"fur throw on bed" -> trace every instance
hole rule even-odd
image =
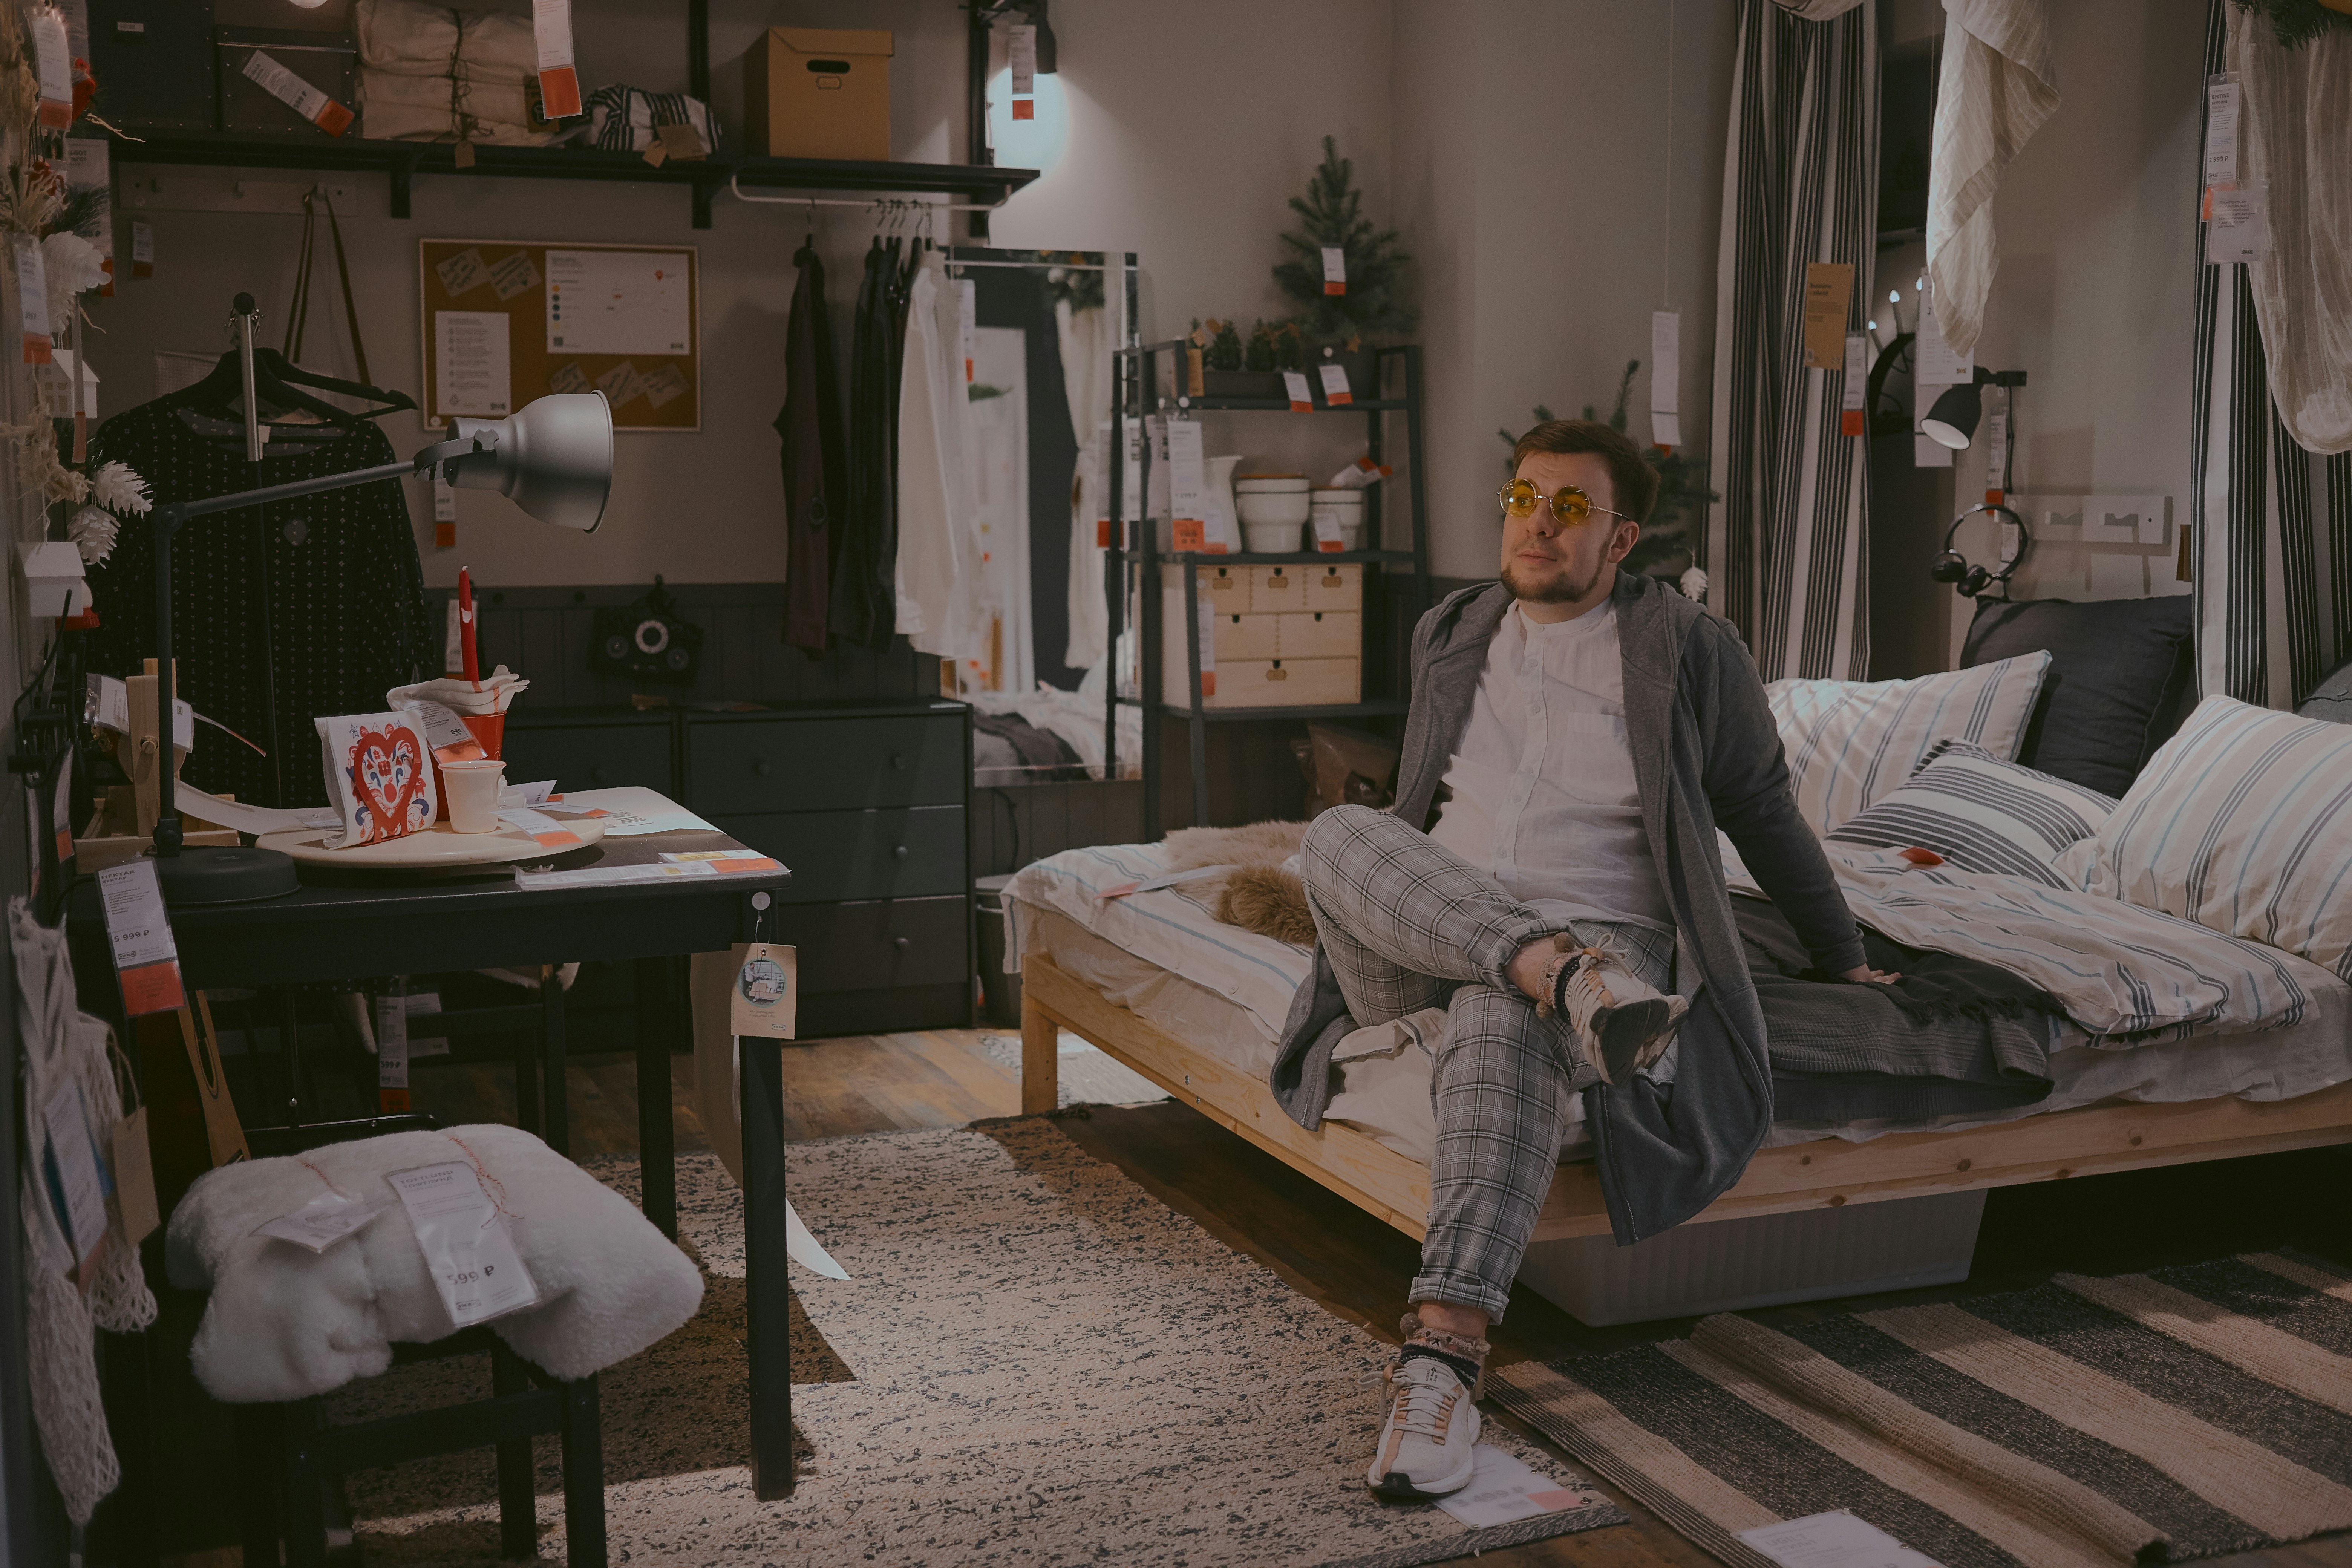
[[[1216,867],[1231,868],[1223,877],[1204,879],[1194,889],[1220,921],[1298,946],[1313,946],[1317,933],[1295,862],[1307,825],[1302,822],[1266,822],[1238,827],[1199,827],[1176,830],[1166,836],[1171,871]]]

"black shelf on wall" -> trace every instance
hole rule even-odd
[[[1429,601],[1430,583],[1422,446],[1421,349],[1415,344],[1374,349],[1373,393],[1401,382],[1402,396],[1375,395],[1337,406],[1319,402],[1298,411],[1286,399],[1208,398],[1165,395],[1160,388],[1160,367],[1180,371],[1187,343],[1178,341],[1122,348],[1115,357],[1113,429],[1124,429],[1123,418],[1202,413],[1353,414],[1366,417],[1369,454],[1375,463],[1384,460],[1384,415],[1405,416],[1403,477],[1411,547],[1339,552],[1165,552],[1157,548],[1156,519],[1117,529],[1107,564],[1114,645],[1121,631],[1130,590],[1138,606],[1137,689],[1112,692],[1107,703],[1106,735],[1115,765],[1118,707],[1141,710],[1145,840],[1162,837],[1160,719],[1167,716],[1188,722],[1193,824],[1208,824],[1207,725],[1214,723],[1402,716],[1409,705],[1402,697],[1360,697],[1376,669],[1388,670],[1400,648]],[[1364,564],[1360,700],[1354,703],[1262,707],[1210,707],[1203,698],[1200,658],[1197,570],[1182,573],[1189,704],[1166,702],[1160,566],[1333,565]],[[1366,536],[1373,542],[1382,539],[1385,482],[1367,492]],[[1412,589],[1402,605],[1375,605],[1391,570],[1404,572]],[[1125,463],[1110,463],[1111,514],[1124,516]],[[1146,441],[1139,481],[1149,495],[1150,445]]]

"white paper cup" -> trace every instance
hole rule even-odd
[[[445,804],[453,832],[460,834],[486,834],[495,832],[499,826],[498,804],[503,783],[504,761],[483,760],[440,763],[439,766],[446,797]]]

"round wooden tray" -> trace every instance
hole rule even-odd
[[[426,832],[348,848],[329,848],[324,846],[341,828],[289,829],[261,836],[257,847],[284,852],[299,863],[341,868],[417,870],[492,865],[550,858],[599,843],[604,835],[601,818],[562,818],[562,826],[576,836],[577,843],[546,847],[520,829],[504,824],[493,834],[457,835],[447,821],[436,823]]]

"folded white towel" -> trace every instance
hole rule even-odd
[[[515,1352],[558,1378],[580,1378],[638,1352],[684,1324],[698,1308],[703,1286],[696,1266],[628,1202],[524,1131],[478,1124],[438,1132],[402,1133],[322,1148],[302,1157],[257,1160],[216,1169],[197,1182],[172,1215],[166,1260],[175,1286],[212,1292],[190,1354],[198,1381],[214,1397],[229,1403],[279,1402],[316,1395],[390,1367],[392,1342],[428,1342],[454,1332],[404,1210],[396,1205],[319,1255],[291,1242],[253,1236],[256,1227],[321,1195],[331,1183],[349,1193],[392,1197],[385,1173],[474,1157],[499,1186],[513,1241],[540,1291],[540,1306],[489,1323]]]

